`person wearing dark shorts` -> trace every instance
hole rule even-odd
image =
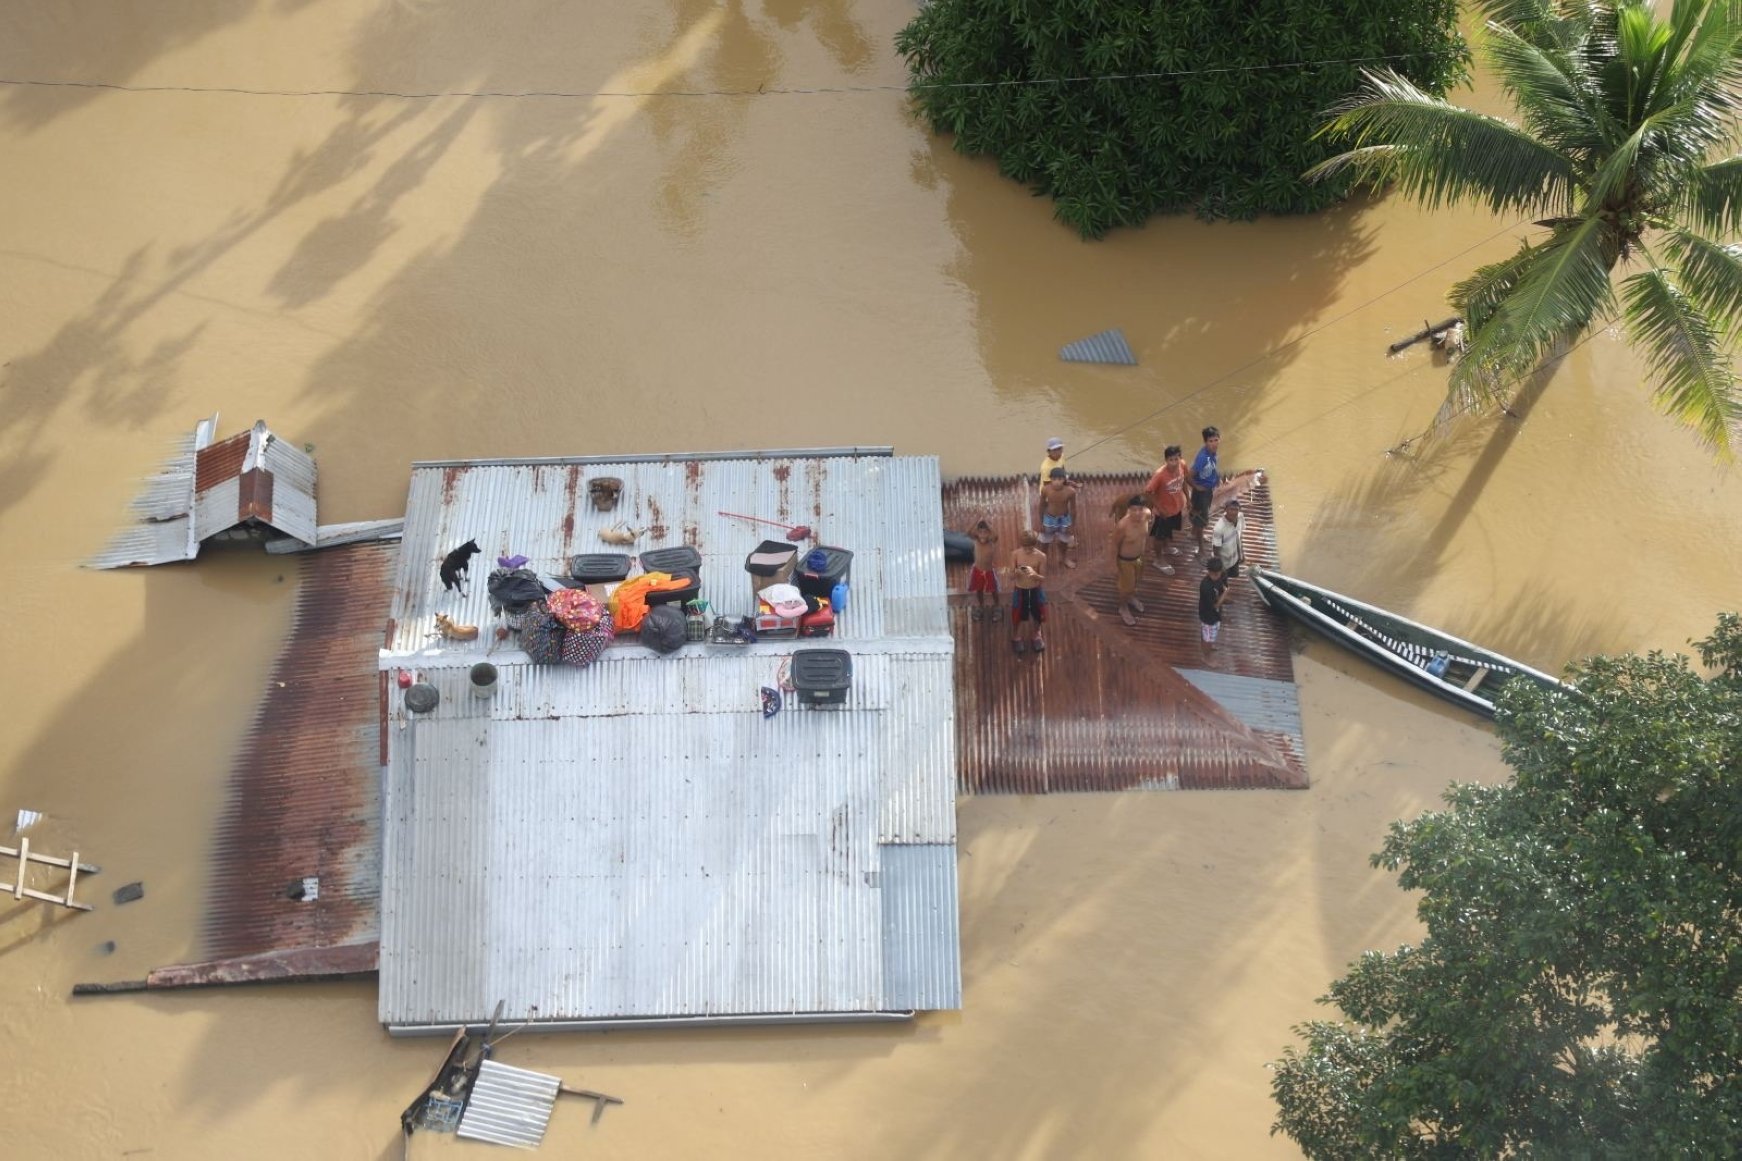
[[[1208,661],[1215,648],[1222,616],[1221,610],[1227,594],[1228,581],[1224,576],[1221,560],[1213,555],[1206,565],[1206,572],[1200,583],[1198,612],[1200,624],[1202,656]]]
[[[1202,552],[1205,532],[1210,522],[1210,511],[1215,491],[1221,479],[1218,460],[1220,433],[1216,426],[1202,428],[1203,446],[1194,458],[1189,477],[1191,492],[1190,517],[1198,552]]]
[[[1165,450],[1165,463],[1153,474],[1145,490],[1155,517],[1150,531],[1153,542],[1152,565],[1165,575],[1174,575],[1176,569],[1166,557],[1179,555],[1179,549],[1171,543],[1173,536],[1182,529],[1189,491],[1188,470],[1183,461],[1182,449],[1177,445],[1168,445]]]
[[[1046,643],[1040,632],[1046,618],[1047,598],[1043,587],[1047,557],[1035,532],[1028,530],[1021,534],[1020,545],[1011,556],[1012,597],[1011,602],[1012,650],[1020,656],[1030,647],[1037,654],[1046,650]]]

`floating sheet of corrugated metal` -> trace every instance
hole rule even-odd
[[[147,480],[132,505],[137,523],[117,533],[100,553],[85,563],[88,568],[101,569],[154,565],[194,559],[199,543],[193,534],[191,515],[193,504],[196,456],[212,442],[218,418],[216,414],[198,423],[193,432],[177,438],[172,455],[159,471]]]
[[[1134,629],[1121,624],[1105,551],[1113,501],[1143,488],[1147,476],[1078,476],[1077,525],[1081,567],[1049,574],[1048,651],[1040,658],[1012,654],[1006,617],[975,624],[966,601],[955,608],[958,748],[963,791],[1033,793],[1057,791],[1250,787],[1302,788],[1308,781],[1298,722],[1287,732],[1256,728],[1241,718],[1245,693],[1228,706],[1178,672],[1203,667],[1196,610],[1201,567],[1191,559],[1189,531],[1173,578],[1149,568],[1137,591],[1147,610]],[[1287,625],[1271,615],[1246,581],[1236,581],[1226,605],[1217,653],[1217,672],[1294,686]],[[1008,478],[955,481],[944,490],[946,525],[963,529],[987,511],[1005,546],[1014,543],[1033,509],[1031,481]],[[1220,498],[1243,498],[1246,558],[1261,565],[1275,562],[1275,544],[1268,487],[1249,474],[1226,483]],[[951,565],[954,585],[965,588],[967,566]]]
[[[527,1148],[537,1147],[543,1140],[558,1093],[560,1078],[507,1065],[486,1059],[481,1064],[458,1128],[457,1136],[499,1144]]]
[[[295,624],[274,668],[245,744],[231,767],[228,804],[217,831],[204,928],[206,961],[157,969],[150,977],[151,986],[181,986],[266,979],[325,977],[374,970],[379,927],[381,719],[384,691],[378,660],[383,613],[396,567],[396,545],[358,545],[302,558]],[[289,887],[310,875],[319,879],[319,898],[304,902],[289,897]]]
[[[390,704],[380,1017],[394,1030],[486,1020],[500,998],[509,1019],[564,1023],[623,1019],[851,1016],[906,1009],[915,993],[960,1006],[958,948],[941,949],[935,917],[910,934],[887,912],[881,891],[885,851],[906,842],[954,848],[954,706],[935,460],[863,454],[765,458],[438,465],[415,469],[384,668],[413,667],[442,694],[434,714],[413,718],[396,695]],[[721,613],[747,613],[752,595],[743,559],[769,532],[717,514],[721,509],[813,526],[825,542],[854,550],[850,604],[834,641],[768,642],[732,651],[692,646],[670,659],[621,643],[588,670],[530,666],[515,649],[488,654],[501,671],[494,698],[471,697],[465,670],[487,647],[432,643],[433,613],[488,625],[483,562],[496,555],[524,553],[541,572],[562,573],[569,555],[602,550],[595,533],[615,522],[652,527],[642,547],[692,543],[703,555],[703,593]],[[824,645],[853,651],[855,684],[844,709],[789,708],[769,721],[760,716],[759,687],[774,684],[794,649]],[[446,550],[473,537],[483,546],[469,599],[443,593],[435,570]],[[891,937],[931,946],[904,959],[932,977],[904,985],[900,1005],[884,994],[883,966]],[[597,474],[625,479],[623,500],[609,516],[591,511],[585,481]]]
[[[1067,344],[1060,349],[1060,359],[1065,361],[1122,365],[1136,365],[1138,361],[1121,330],[1113,328],[1072,343]]]

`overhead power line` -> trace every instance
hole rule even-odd
[[[563,100],[607,98],[706,98],[879,93],[1042,86],[1135,81],[1345,65],[1379,64],[1434,55],[1425,52],[1366,57],[1306,60],[1260,64],[1048,78],[1018,78],[972,82],[924,82],[870,85],[772,86],[732,89],[568,90],[449,90],[405,91],[386,89],[274,89],[233,86],[155,85],[85,80],[56,80],[0,77],[0,86],[85,89],[135,93],[183,93],[292,98],[357,97],[414,100],[446,99]]]
[[[1444,266],[1500,237],[1512,229],[1527,224],[1527,219],[1512,223],[1411,276],[1339,315],[1290,339],[1242,364],[1209,380],[1186,394],[1118,428],[1074,453],[1077,458],[1119,437],[1206,393],[1237,375],[1263,363],[1296,346],[1313,336],[1349,318]]]

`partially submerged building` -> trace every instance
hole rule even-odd
[[[870,449],[634,458],[446,462],[415,465],[381,667],[439,690],[434,711],[412,713],[393,680],[385,682],[379,1019],[394,1033],[435,1032],[488,1021],[500,1001],[505,1020],[552,1028],[875,1019],[961,1006],[955,838],[955,713],[936,460]],[[587,669],[534,665],[509,640],[493,648],[484,574],[496,556],[525,556],[538,571],[562,573],[570,556],[602,550],[598,532],[617,525],[647,528],[639,549],[688,544],[702,555],[701,594],[721,614],[753,612],[746,557],[771,531],[728,511],[813,529],[822,542],[854,551],[848,607],[831,640],[688,647],[667,657],[625,639]],[[788,708],[765,719],[761,689],[778,686],[794,652],[819,645],[850,651],[854,680],[844,706]],[[466,598],[445,590],[437,569],[446,552],[473,538],[482,546]],[[455,644],[435,636],[435,613],[487,627],[478,642]],[[591,479],[623,480],[618,507],[601,513],[586,501]],[[486,657],[499,673],[491,696],[473,696],[467,671]]]
[[[147,566],[195,559],[202,544],[215,540],[288,538],[307,545],[316,542],[316,467],[311,455],[273,434],[263,419],[239,434],[214,443],[218,416],[199,421],[193,432],[179,440],[172,455],[134,501],[135,521],[116,535],[89,564],[93,568]]]

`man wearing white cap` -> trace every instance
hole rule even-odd
[[[1060,437],[1053,437],[1046,442],[1046,454],[1042,462],[1039,474],[1039,484],[1043,486],[1047,484],[1053,471],[1065,466],[1063,455],[1064,442]]]

